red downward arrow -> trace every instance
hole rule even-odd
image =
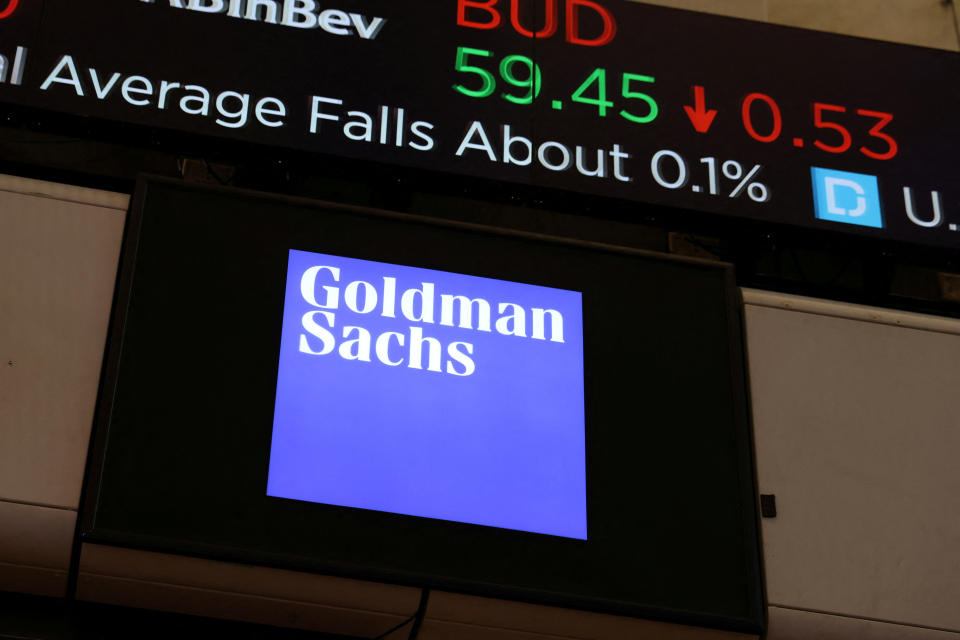
[[[717,110],[706,110],[705,97],[705,91],[703,86],[694,86],[695,107],[686,106],[684,107],[696,131],[700,133],[705,133],[709,131],[714,119],[717,114]]]

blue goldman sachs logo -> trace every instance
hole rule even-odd
[[[267,490],[268,496],[583,539],[587,538],[582,295],[578,292],[406,266],[293,250],[289,254]]]
[[[816,218],[824,220],[877,228],[884,228],[877,176],[812,167],[812,172]]]

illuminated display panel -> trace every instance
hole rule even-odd
[[[925,244],[960,247],[960,190],[954,177],[960,136],[955,117],[960,104],[960,55],[614,0],[514,0],[497,3],[457,0],[418,3],[372,0],[330,3],[272,0],[249,5],[243,0],[102,0],[93,4],[67,0],[23,0],[0,9],[0,102],[357,159],[712,213]],[[813,168],[858,176],[847,183],[817,180]],[[834,212],[825,215],[816,202],[831,199]],[[864,199],[861,190],[875,184],[876,197]]]
[[[368,210],[155,179],[140,184],[127,225],[121,272],[97,420],[82,528],[83,540],[585,609],[757,633],[763,620],[754,488],[737,294],[731,267]],[[470,322],[449,303],[445,322],[443,295],[489,301],[491,330],[486,332],[480,304]],[[423,304],[433,283],[433,323]]]
[[[581,297],[579,293],[438,271],[290,250],[267,493],[272,496],[587,539]]]

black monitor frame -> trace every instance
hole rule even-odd
[[[730,265],[362,208],[225,188],[191,186],[175,180],[148,178],[139,181],[128,219],[85,489],[80,530],[83,541],[475,594],[758,634],[766,627],[752,441],[743,347],[742,304]],[[668,594],[667,598],[630,601],[551,588],[549,582],[571,584],[578,580],[546,576],[557,565],[593,564],[602,558],[607,567],[591,575],[596,588],[619,578],[610,571],[622,564],[609,555],[629,549],[602,549],[585,555],[574,548],[579,542],[484,527],[275,499],[282,529],[296,523],[338,523],[340,554],[305,553],[303,542],[265,526],[246,538],[203,518],[217,515],[217,505],[140,504],[136,499],[187,491],[173,476],[134,484],[118,483],[158,451],[171,452],[170,443],[142,441],[128,433],[137,401],[116,412],[131,361],[126,354],[138,341],[134,293],[157,291],[143,285],[144,271],[156,267],[158,245],[150,234],[184,211],[171,207],[162,216],[151,207],[165,197],[184,203],[202,200],[247,209],[238,217],[245,230],[225,232],[253,248],[263,239],[248,236],[261,231],[268,245],[280,236],[309,238],[299,248],[340,255],[576,289],[541,266],[538,271],[520,248],[542,255],[621,264],[645,264],[669,272],[699,274],[715,283],[722,326],[715,326],[727,372],[715,383],[730,403],[724,458],[716,464],[727,465],[727,496],[733,496],[735,513],[703,501],[714,491],[709,473],[717,453],[696,442],[646,459],[668,459],[652,476],[662,482],[649,498],[655,505],[652,520],[664,527],[647,541],[667,545],[666,557],[658,567],[657,553],[648,554],[649,576],[671,576],[671,563],[686,572],[669,585],[646,584],[644,594]],[[588,493],[592,510],[601,509],[607,524],[620,522],[613,514],[634,493],[621,486],[617,495],[599,495],[589,488],[606,461],[625,461],[615,452],[623,442],[604,444],[602,460],[591,434],[591,420],[603,407],[590,397],[609,386],[625,393],[630,388],[588,355],[591,338],[585,336],[588,432]],[[399,233],[418,238],[420,250],[436,237],[474,238],[478,246],[465,252],[479,255],[477,247],[507,247],[508,265],[469,268],[450,252],[431,256],[386,246],[383,241]],[[328,219],[341,220],[341,231],[354,223],[381,230],[375,250],[344,238],[331,241],[345,243],[339,254],[317,230]],[[186,244],[214,240],[212,230],[198,221],[195,229],[166,230],[166,241]],[[688,544],[711,527],[710,514],[723,516],[727,530],[707,553]],[[242,487],[264,487],[256,500],[265,500],[265,466],[238,473]],[[226,447],[229,454],[249,457],[263,434]],[[530,566],[504,572],[503,551],[508,550]],[[188,522],[162,523],[158,512],[186,513]],[[246,509],[255,500],[233,495],[227,508]],[[737,596],[718,607],[710,599],[731,589]],[[255,504],[239,521],[251,522],[264,515]],[[399,562],[384,562],[385,556],[406,548],[409,555]],[[205,411],[197,395],[190,397],[192,415]],[[740,559],[730,564],[713,553],[722,549]],[[682,442],[661,429],[662,442],[675,446]],[[681,376],[697,363],[689,362],[668,372]],[[227,383],[209,391],[226,398],[230,390]],[[197,363],[183,362],[167,369],[186,371]],[[641,579],[640,565],[627,563],[634,578]],[[655,336],[648,341],[655,350],[666,338]],[[272,422],[261,426],[268,446]],[[494,572],[477,571],[479,565],[493,562]],[[277,377],[275,368],[254,386]],[[671,408],[654,399],[659,414]],[[390,550],[371,550],[375,539]],[[354,547],[344,546],[347,537],[361,541]],[[275,339],[278,344],[280,313],[277,309]],[[190,443],[204,448],[202,433]],[[174,435],[191,434],[181,423]],[[698,408],[676,405],[678,414]],[[170,414],[169,405],[149,409]],[[129,447],[121,456],[109,447]],[[183,535],[191,529],[204,529],[199,535]],[[416,556],[435,554],[433,563]],[[281,221],[286,210],[295,223]],[[678,468],[685,461],[694,461],[692,468]],[[153,274],[151,287],[164,280]],[[274,209],[274,217],[255,212]],[[633,534],[619,533],[621,544]],[[626,403],[613,412],[622,417]],[[171,255],[184,255],[167,244]],[[254,255],[260,265],[271,261]],[[705,575],[695,575],[701,562]],[[698,583],[716,581],[709,589]],[[666,282],[663,295],[675,286]]]

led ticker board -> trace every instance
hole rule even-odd
[[[392,164],[621,199],[745,218],[942,246],[960,246],[960,187],[955,179],[960,133],[955,117],[960,105],[960,54],[877,42],[614,0],[446,0],[400,3],[389,0],[345,0],[332,4],[306,0],[103,0],[94,4],[62,0],[10,0],[0,14],[0,100],[11,104]]]

